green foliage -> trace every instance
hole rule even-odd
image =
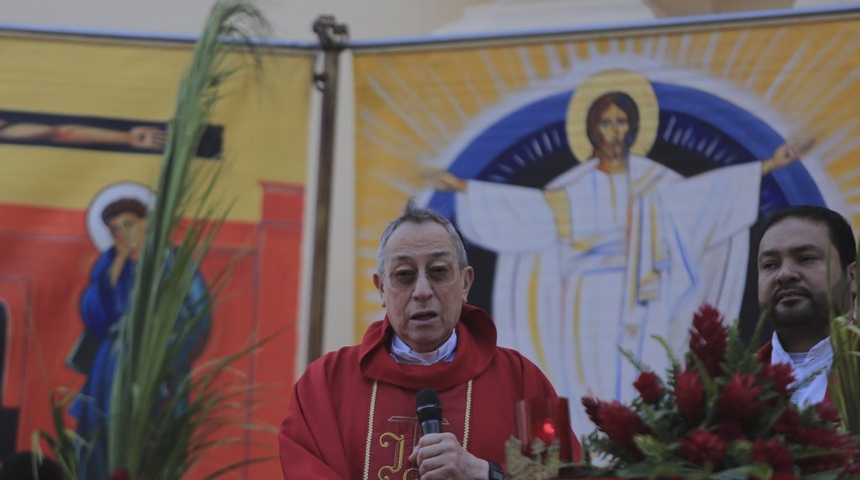
[[[241,385],[223,386],[217,380],[233,361],[247,354],[248,350],[218,360],[205,366],[186,378],[175,378],[174,368],[181,360],[181,350],[211,311],[213,300],[223,288],[227,276],[221,276],[196,310],[196,314],[181,325],[177,324],[198,267],[202,263],[230,207],[212,196],[221,171],[204,176],[192,164],[204,131],[211,120],[224,82],[238,70],[227,65],[228,42],[249,45],[250,34],[261,30],[266,23],[258,9],[245,1],[220,1],[213,6],[201,36],[196,44],[189,69],[181,81],[175,110],[170,125],[158,187],[157,199],[149,221],[128,315],[120,331],[119,359],[111,394],[111,414],[108,426],[109,471],[125,467],[136,480],[168,480],[180,478],[198,460],[203,452],[217,445],[210,440],[213,433],[233,420],[219,416],[221,408],[240,405],[246,394]],[[182,229],[182,240],[176,248],[170,245],[184,218],[191,219]],[[172,390],[166,400],[163,392],[166,386]]]
[[[206,451],[244,439],[216,440],[216,433],[229,425],[253,429],[235,414],[245,412],[249,386],[239,379],[232,381],[225,378],[230,365],[261,345],[256,343],[237,353],[208,362],[188,374],[177,375],[177,366],[189,360],[183,349],[200,331],[229,278],[229,270],[221,273],[207,285],[207,293],[191,310],[195,313],[187,318],[189,292],[196,274],[227,215],[231,204],[213,195],[223,167],[210,170],[199,168],[194,158],[204,132],[211,121],[224,83],[241,68],[227,56],[240,50],[251,51],[253,59],[260,63],[251,39],[267,29],[261,12],[247,0],[219,0],[214,4],[179,87],[175,111],[171,119],[157,189],[156,204],[148,216],[146,236],[137,265],[136,277],[129,310],[119,326],[117,361],[107,423],[108,461],[106,471],[127,470],[134,480],[178,480],[195,465]],[[69,397],[53,403],[55,438],[41,431],[40,436],[52,449],[69,479],[79,478],[74,449],[76,442],[85,446],[88,439],[78,439],[63,426],[62,415]],[[209,477],[215,478],[260,458],[225,466]]]
[[[831,371],[830,392],[831,397],[838,406],[844,428],[854,434],[860,436],[860,405],[857,401],[860,396],[860,328],[844,317],[836,317],[830,324],[830,340],[833,346],[833,366]]]
[[[844,316],[840,316],[831,321],[831,339],[834,355],[829,387],[832,400],[839,408],[840,414],[844,428],[856,436],[860,437],[860,383],[860,329],[855,323]]]
[[[860,440],[860,382],[860,329],[856,322],[860,317],[859,306],[855,300],[853,315],[835,316],[831,311],[830,338],[834,355],[829,382],[829,389],[832,401],[838,406],[843,428]],[[860,261],[855,261],[855,283],[860,276]],[[860,252],[860,243],[858,243],[858,252]]]
[[[66,392],[58,401],[56,393],[51,395],[50,402],[52,417],[52,424],[57,434],[55,438],[43,431],[34,432],[32,440],[33,452],[40,452],[40,441],[44,441],[56,455],[56,460],[66,479],[77,479],[78,473],[78,464],[74,444],[77,440],[75,432],[65,428],[63,413],[75,397],[74,392]]]

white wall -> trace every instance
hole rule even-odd
[[[320,14],[334,14],[339,21],[349,25],[352,38],[358,39],[418,35],[429,32],[460,17],[464,8],[490,0],[257,0],[272,23],[275,37],[292,40],[316,40],[311,28],[313,22]],[[146,33],[171,34],[197,34],[213,0],[3,0],[0,10],[0,23],[47,26],[65,28],[111,30]]]
[[[645,0],[257,0],[273,24],[275,38],[295,40],[315,40],[311,24],[320,14],[334,14],[339,21],[348,24],[353,39],[382,38],[428,34],[451,24],[459,25],[454,30],[484,31],[510,27],[519,28],[615,22],[654,17]],[[34,25],[64,28],[110,30],[167,34],[196,34],[213,0],[2,0],[0,11],[0,24]],[[793,0],[794,8],[857,2],[850,0]],[[683,4],[692,0],[663,0]],[[694,0],[706,4],[717,0]],[[766,6],[768,1],[756,0]]]

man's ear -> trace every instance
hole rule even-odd
[[[463,300],[467,301],[468,294],[473,283],[475,274],[472,266],[468,266],[463,269]]]
[[[384,284],[383,279],[379,272],[374,272],[373,277],[373,281],[374,285],[378,292],[382,301],[382,307],[385,307],[384,294]]]

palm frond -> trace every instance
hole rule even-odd
[[[66,429],[63,418],[63,413],[75,397],[74,392],[64,392],[63,396],[58,399],[56,393],[52,394],[50,398],[50,403],[52,415],[52,423],[56,437],[47,432],[39,430],[33,433],[31,441],[34,453],[41,454],[41,444],[43,440],[55,454],[57,463],[65,478],[73,479],[77,478],[78,472],[77,457],[75,453],[75,443],[80,443],[80,439],[77,439],[74,431]]]
[[[857,401],[860,396],[860,330],[856,323],[858,319],[858,304],[855,300],[853,315],[833,317],[830,324],[830,339],[834,356],[828,385],[832,401],[838,406],[843,428],[860,440],[860,405]],[[855,266],[855,280],[860,274],[860,261],[856,261]],[[858,251],[860,251],[860,242],[858,242]]]
[[[175,110],[170,123],[154,208],[148,216],[146,237],[137,266],[135,285],[127,315],[120,325],[116,367],[111,394],[107,433],[108,449],[108,472],[125,467],[136,480],[178,479],[193,466],[210,442],[211,435],[231,421],[213,414],[223,407],[238,406],[238,393],[213,388],[219,377],[231,363],[249,353],[250,349],[216,360],[200,378],[192,378],[189,345],[199,344],[206,334],[214,299],[221,292],[229,275],[219,276],[216,283],[201,286],[198,270],[226,217],[231,203],[215,198],[214,188],[220,177],[220,168],[208,175],[195,165],[194,158],[204,131],[211,121],[225,81],[239,69],[227,60],[231,50],[252,46],[250,39],[265,28],[265,21],[260,11],[248,1],[222,0],[214,5],[193,53],[188,70],[181,80]],[[181,237],[179,245],[172,245],[178,232]]]

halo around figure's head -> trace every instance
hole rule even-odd
[[[113,239],[107,226],[102,219],[102,213],[107,206],[120,199],[134,199],[145,205],[147,209],[151,209],[155,199],[155,193],[147,186],[140,183],[128,181],[111,184],[104,188],[94,197],[87,210],[87,227],[90,239],[95,247],[100,251],[105,251],[113,245]]]
[[[576,87],[568,107],[566,122],[566,130],[570,148],[578,160],[583,161],[591,157],[594,149],[586,130],[589,110],[596,100],[606,94],[614,92],[623,92],[633,99],[639,111],[639,126],[636,138],[630,149],[631,152],[640,156],[645,156],[654,144],[659,121],[659,109],[655,93],[650,83],[643,75],[627,70],[613,69],[602,71],[593,75]]]

